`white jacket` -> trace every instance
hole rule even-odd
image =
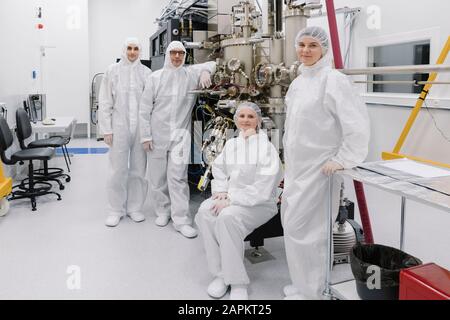
[[[159,153],[169,150],[173,144],[178,142],[190,135],[192,110],[196,100],[196,94],[188,94],[188,92],[197,89],[201,72],[207,69],[211,74],[215,72],[216,62],[209,62],[188,66],[173,67],[170,61],[170,52],[173,48],[169,45],[166,51],[165,63],[164,68],[156,71],[150,76],[146,84],[140,105],[140,120],[141,142],[152,141],[154,149],[151,153]],[[190,143],[188,148],[190,151]]]
[[[260,129],[259,133],[251,136],[246,139],[242,138],[242,133],[237,137],[227,141],[222,152],[214,161],[212,167],[213,180],[211,182],[212,193],[221,192],[227,192],[231,205],[247,206],[266,205],[275,208],[278,200],[277,195],[277,188],[282,178],[282,171],[280,159],[277,151],[264,132]]]

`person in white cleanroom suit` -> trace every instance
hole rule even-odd
[[[242,300],[248,299],[247,287],[250,281],[244,266],[244,238],[255,229],[269,220],[278,212],[277,207],[278,198],[277,189],[282,178],[281,164],[278,153],[264,132],[259,129],[261,124],[261,111],[255,103],[245,102],[238,106],[235,116],[235,124],[240,131],[238,136],[227,141],[222,152],[215,160],[212,165],[213,180],[211,181],[212,197],[204,201],[201,205],[195,219],[204,243],[209,271],[215,277],[208,287],[207,291],[209,295],[215,298],[219,298],[223,296],[231,284],[230,299]]]
[[[141,142],[148,154],[149,177],[151,188],[155,198],[155,207],[157,218],[154,222],[159,226],[166,226],[171,218],[174,228],[186,237],[191,238],[197,236],[197,231],[192,226],[192,218],[189,211],[189,188],[187,178],[187,173],[190,156],[191,115],[196,98],[196,94],[189,94],[189,91],[195,90],[199,85],[204,88],[211,86],[211,74],[215,72],[215,62],[208,62],[185,67],[186,49],[180,41],[171,41],[166,51],[164,67],[151,75],[146,84],[140,106]]]
[[[321,299],[326,275],[327,235],[327,205],[329,176],[337,170],[351,168],[364,161],[367,154],[370,130],[366,107],[356,94],[349,77],[331,68],[330,45],[326,31],[318,27],[307,27],[297,34],[295,45],[300,63],[300,74],[291,84],[286,96],[287,111],[283,141],[285,154],[285,179],[281,210],[287,259],[292,285],[285,286],[284,291],[288,299]],[[333,194],[334,220],[338,212],[337,196],[340,184],[334,183]]]
[[[139,103],[144,87],[146,79],[150,76],[152,70],[142,65],[139,59],[141,48],[138,38],[128,38],[124,44],[122,57],[120,61],[111,65],[105,73],[101,84],[99,96],[99,122],[100,130],[104,135],[104,142],[110,146],[109,155],[110,168],[107,189],[109,204],[109,215],[106,220],[106,225],[112,227],[117,225],[126,213],[135,222],[142,222],[145,218],[142,212],[142,208],[147,192],[147,183],[145,179],[146,165],[146,154],[141,144],[138,127]]]

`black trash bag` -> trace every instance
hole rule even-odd
[[[399,294],[399,274],[401,269],[412,267],[423,263],[418,259],[398,249],[386,246],[375,244],[362,244],[358,243],[351,249],[350,257],[351,269],[356,281],[357,292],[361,299],[366,300],[398,300]],[[379,288],[369,288],[368,282],[372,282],[373,278],[366,280],[374,274],[372,270],[366,271],[371,266],[378,266],[380,271]]]

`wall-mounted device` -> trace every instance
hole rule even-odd
[[[34,122],[39,121],[41,121],[46,118],[46,95],[44,94],[30,94],[28,98],[28,102],[30,119]]]
[[[7,110],[6,103],[0,102],[0,116],[7,120]]]

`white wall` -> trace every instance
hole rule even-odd
[[[367,46],[374,45],[380,40],[400,39],[422,34],[432,34],[431,55],[431,64],[434,64],[450,33],[450,24],[447,19],[450,11],[450,1],[429,0],[426,6],[420,6],[408,0],[385,1],[381,0],[335,0],[335,7],[362,7],[362,11],[355,24],[350,67],[359,68],[367,66]],[[431,208],[421,204],[408,201],[406,208],[406,251],[420,258],[425,262],[435,262],[450,270],[450,256],[448,252],[450,238],[447,228],[450,224],[450,212]],[[429,106],[437,105],[441,109],[422,109],[401,152],[450,164],[450,142],[444,139],[434,126],[430,113],[434,115],[435,120],[446,136],[450,138],[450,86],[435,86],[431,90]],[[380,160],[382,151],[392,150],[411,112],[417,96],[407,98],[385,95],[384,103],[368,104],[372,133],[368,161]],[[400,211],[400,198],[374,188],[366,187],[366,197],[376,242],[399,247]],[[370,17],[367,13],[368,6],[378,5],[381,15],[381,28],[377,30],[368,28],[366,21]],[[355,201],[352,181],[346,181],[346,193]],[[450,74],[440,74],[437,80],[450,81]],[[364,86],[360,86],[361,93],[365,91]],[[450,56],[445,62],[450,65]],[[401,104],[410,106],[390,105]]]
[[[431,52],[431,65],[435,63],[450,33],[450,24],[448,20],[448,13],[450,9],[450,1],[430,0],[425,7],[413,5],[407,0],[386,1],[380,0],[335,0],[336,8],[347,6],[352,7],[362,7],[362,12],[356,21],[352,51],[351,68],[367,67],[367,47],[376,43],[381,40],[387,41],[407,38],[416,35],[428,34],[432,35]],[[369,160],[376,160],[380,159],[382,151],[391,151],[394,146],[412,109],[393,106],[368,105],[371,117],[373,130]],[[450,163],[450,143],[444,139],[436,129],[428,112],[423,109],[404,146],[402,153],[414,155],[443,162]],[[446,124],[450,123],[450,85],[435,85],[431,90],[428,103],[430,107],[437,106],[445,109],[431,111],[439,126],[450,138],[450,127]],[[367,21],[372,15],[367,12],[370,6],[377,6],[380,10],[380,29],[368,28]],[[450,81],[450,73],[438,75],[438,80]],[[413,106],[418,96],[410,96],[409,105]],[[446,64],[450,64],[450,57],[448,57]],[[365,86],[360,86],[362,92]]]
[[[0,101],[6,103],[8,108],[8,119],[14,119],[14,109],[22,105],[22,98],[25,98],[26,94],[34,92],[37,83],[32,81],[32,70],[36,68],[39,64],[39,57],[37,36],[37,32],[35,28],[34,11],[32,7],[24,8],[25,0],[20,1],[6,0],[0,2],[0,39],[1,43],[0,58]]]
[[[13,123],[15,109],[22,105],[22,101],[29,93],[44,92],[47,96],[47,116],[73,116],[80,122],[88,122],[89,93],[87,84],[89,73],[87,25],[87,0],[49,0],[35,1],[17,0],[0,1],[0,31],[2,47],[0,51],[1,70],[0,75],[0,101],[8,103],[10,124]],[[76,11],[76,18],[80,23],[77,29],[69,30],[66,24],[72,22],[71,18],[74,11],[68,12],[69,7]],[[43,19],[38,21],[36,14],[38,6],[42,6]],[[41,45],[55,46],[45,50],[45,57],[41,57],[40,50]],[[32,70],[38,71],[38,79],[32,80]],[[35,27],[39,22],[44,24],[44,29],[39,30]]]
[[[61,1],[47,0],[47,7],[46,11],[49,17],[47,24],[48,36],[47,45],[57,47],[54,49],[47,49],[46,60],[46,78],[44,82],[48,86],[43,90],[47,93],[48,113],[57,116],[74,116],[79,123],[85,123],[89,121],[89,89],[87,85],[89,74],[88,9],[87,0],[67,0]]]
[[[149,1],[143,0],[58,0],[5,0],[0,2],[0,38],[2,50],[0,50],[0,102],[7,102],[9,123],[14,124],[14,113],[29,93],[44,92],[47,96],[47,115],[52,116],[73,116],[81,123],[90,123],[89,99],[91,80],[95,73],[102,72],[120,56],[124,39],[129,36],[136,36],[141,39],[143,46],[143,59],[149,59],[149,38],[158,28],[154,22],[167,2],[166,0]],[[45,50],[45,57],[40,57],[40,45],[55,46]],[[36,14],[38,6],[42,6],[43,19],[37,20]],[[38,71],[38,79],[32,80],[32,70]],[[44,24],[44,29],[38,30],[35,25],[40,22]],[[79,27],[72,28],[79,20]]]
[[[116,61],[116,58],[120,58],[124,41],[127,37],[134,36],[139,38],[143,47],[141,59],[149,59],[149,38],[158,28],[154,21],[160,14],[163,7],[168,4],[167,0],[93,0],[89,0],[89,24],[90,28],[89,33],[90,55],[90,80],[97,73],[104,72],[108,66]]]

